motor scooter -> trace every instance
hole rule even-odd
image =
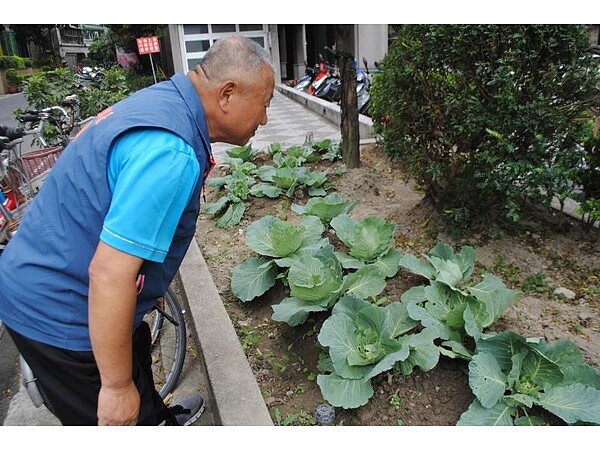
[[[303,91],[307,91],[309,86],[313,81],[319,65],[315,65],[315,67],[306,67],[305,72],[305,75],[298,79],[294,87],[295,89]],[[304,65],[306,66],[306,61]]]
[[[336,66],[332,66],[329,73],[315,92],[315,96],[322,99],[335,103],[339,103],[341,99],[341,81],[339,68]]]
[[[318,72],[316,70],[315,76],[313,80],[310,84],[308,88],[308,94],[314,95],[321,86],[323,84],[324,84],[331,74],[332,66],[325,60],[321,54],[319,54]]]

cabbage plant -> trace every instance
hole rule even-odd
[[[384,307],[378,306],[352,295],[344,295],[333,308],[331,316],[323,323],[318,338],[319,344],[325,348],[326,356],[319,361],[319,368],[323,373],[316,378],[324,399],[334,406],[349,409],[365,405],[374,392],[370,379],[379,374],[395,368],[409,374],[413,367],[418,365],[424,370],[430,370],[438,363],[439,353],[433,341],[437,336],[429,330],[424,330],[420,334],[405,334],[419,324],[409,317],[404,304],[396,301]]]
[[[226,153],[229,157],[241,159],[242,161],[247,162],[252,161],[260,152],[259,150],[253,149],[251,143],[244,146],[240,146],[232,148],[226,150]]]
[[[309,196],[322,196],[326,195],[326,191],[331,189],[335,186],[328,180],[328,173],[325,171],[312,171],[306,167],[287,166],[277,167],[266,165],[260,167],[257,171],[257,175],[262,182],[257,185],[251,193],[256,196],[260,196],[262,189],[268,189],[277,190],[280,194],[285,194],[289,199],[297,189],[305,189]]]
[[[318,154],[312,146],[306,145],[295,145],[286,149],[286,155],[297,158],[301,163],[313,163],[317,162],[321,159]]]
[[[399,270],[400,252],[393,247],[393,239],[396,228],[396,224],[387,222],[383,218],[376,216],[370,216],[358,222],[346,214],[341,214],[331,220],[330,224],[339,239],[348,247],[348,253],[336,252],[336,255],[345,269],[357,269],[367,264],[374,264],[387,277],[394,277]]]
[[[322,236],[325,228],[316,217],[308,216],[302,219],[301,224],[297,226],[290,222],[284,221],[273,216],[266,216],[248,225],[246,232],[246,245],[256,252],[259,256],[250,258],[238,265],[232,268],[231,288],[234,295],[244,302],[250,301],[263,294],[274,285],[279,274],[278,267],[289,267],[292,261],[304,252],[313,253],[328,242]]]
[[[410,317],[421,322],[424,327],[435,329],[442,341],[440,351],[445,355],[453,358],[458,357],[469,359],[472,354],[464,345],[467,335],[477,340],[481,337],[483,330],[491,326],[517,299],[520,292],[509,289],[499,278],[487,273],[478,284],[470,283],[470,276],[474,267],[475,257],[474,250],[467,246],[462,248],[459,254],[455,255],[449,244],[441,243],[434,247],[423,260],[410,255],[402,258],[400,265],[414,273],[421,275],[429,279],[429,285],[415,286],[404,293],[401,297],[402,302],[406,304]]]
[[[291,326],[295,326],[305,322],[311,312],[320,312],[329,310],[343,295],[352,295],[361,299],[374,298],[382,292],[386,285],[384,275],[374,266],[365,266],[354,272],[344,275],[341,264],[334,253],[332,245],[327,244],[311,255],[306,253],[293,260],[287,275],[287,280],[290,290],[290,297],[285,298],[281,303],[273,306],[273,320],[284,322]]]
[[[585,363],[580,350],[574,343],[564,340],[548,343],[540,339],[526,338],[516,333],[507,331],[502,333],[483,336],[477,343],[477,351],[469,364],[469,384],[476,397],[466,412],[461,415],[458,425],[536,425],[545,424],[542,419],[532,414],[532,407],[536,406],[546,410],[570,424],[600,424],[600,375],[590,366]]]
[[[224,177],[223,186],[226,192],[225,195],[221,196],[216,202],[203,204],[203,211],[208,214],[213,215],[216,219],[216,225],[220,228],[227,228],[232,227],[240,223],[246,208],[245,202],[248,197],[251,187],[255,182],[253,178],[239,171],[235,171],[230,176]]]
[[[342,196],[337,192],[333,192],[323,197],[318,197],[310,198],[305,205],[293,204],[291,205],[291,209],[298,214],[305,216],[309,215],[316,216],[320,219],[323,224],[328,225],[333,218],[341,214],[347,214],[358,204],[358,200],[344,200]]]
[[[434,280],[445,284],[453,290],[460,290],[460,284],[468,280],[473,271],[475,263],[475,252],[473,248],[469,246],[462,247],[459,253],[455,254],[451,246],[445,243],[439,243],[433,248],[423,258],[419,258],[413,255],[405,255],[400,260],[399,265],[415,274],[420,275],[430,280]]]

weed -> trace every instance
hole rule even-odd
[[[522,285],[522,290],[527,293],[533,293],[531,292],[539,293],[544,293],[547,289],[544,280],[545,275],[540,272],[539,273],[527,277],[524,281]]]
[[[239,330],[239,334],[241,335],[241,341],[242,347],[245,352],[250,349],[257,346],[260,341],[260,336],[255,334],[253,330],[246,326],[242,326]]]
[[[394,393],[390,398],[389,402],[390,404],[394,409],[394,410],[398,411],[400,410],[401,402],[399,395],[396,393]]]
[[[316,421],[310,414],[305,411],[301,410],[299,412],[291,414],[286,414],[285,418],[282,417],[282,414],[278,407],[276,408],[274,413],[275,417],[275,425],[280,426],[309,426],[316,425]]]
[[[268,360],[269,364],[278,372],[282,374],[283,373],[287,370],[288,365],[289,361],[289,356],[287,355],[282,356],[283,363],[278,362],[275,358],[276,357],[269,357]]]
[[[497,256],[497,258],[492,269],[494,273],[502,278],[509,284],[514,286],[519,284],[519,280],[521,269],[513,265],[508,263],[503,255]]]

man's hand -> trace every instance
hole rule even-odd
[[[140,401],[140,396],[133,382],[121,388],[116,388],[102,387],[99,394],[98,403],[98,425],[113,425],[117,426],[124,425],[136,425],[138,420]]]

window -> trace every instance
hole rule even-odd
[[[191,70],[201,59],[212,44],[222,37],[232,34],[239,34],[247,37],[255,41],[261,46],[266,47],[267,39],[267,26],[260,24],[207,24],[195,25],[191,24],[189,25],[180,25],[180,36],[184,65],[187,64],[187,70]]]
[[[185,35],[196,34],[204,34],[208,33],[208,25],[183,25]]]
[[[239,25],[239,31],[243,32],[246,31],[262,31],[263,29],[263,25],[259,24],[255,24],[257,25]]]
[[[210,46],[210,41],[208,40],[200,40],[198,41],[187,41],[185,42],[186,52],[191,53],[200,52],[204,52],[208,50]]]
[[[236,26],[235,24],[229,25],[218,24],[216,25],[212,25],[212,32],[215,33],[227,33],[236,32]]]
[[[192,70],[201,60],[203,58],[194,58],[190,59],[187,59],[188,70]]]

